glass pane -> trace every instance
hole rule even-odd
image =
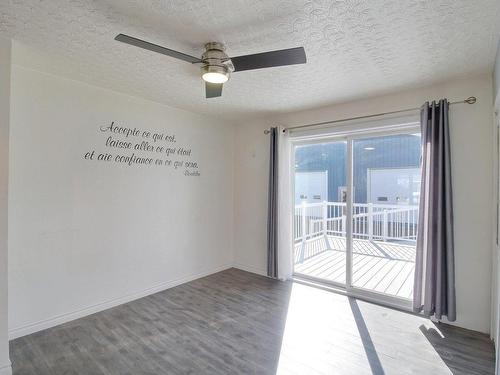
[[[345,238],[346,222],[346,169],[347,143],[343,141],[300,146],[295,148],[295,204],[294,227],[294,272],[300,274],[342,284],[346,283],[346,242]]]
[[[353,269],[352,286],[406,299],[412,298],[419,199],[420,189],[420,134],[407,134],[360,139],[353,142]]]

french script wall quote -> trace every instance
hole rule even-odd
[[[200,176],[200,174],[198,162],[192,159],[192,148],[184,146],[178,146],[176,135],[162,132],[157,132],[143,129],[120,126],[113,121],[110,125],[100,126],[99,133],[103,135],[103,140],[104,152],[99,152],[95,150],[91,150],[85,153],[83,157],[85,160],[108,163],[116,163],[128,166],[146,166],[166,168],[182,171],[185,176]]]

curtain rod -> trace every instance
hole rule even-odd
[[[378,113],[374,114],[341,119],[316,123],[309,124],[290,127],[284,129],[284,131],[292,129],[298,129],[324,125],[331,124],[353,120],[356,120],[369,118],[376,117],[393,114],[412,111],[416,111],[421,109],[421,107],[416,107],[414,108],[410,108],[399,110],[387,112]],[[476,103],[477,99],[474,95],[464,100],[452,102],[448,103],[451,105],[458,104],[472,104]],[[271,130],[265,129],[263,134],[269,134]]]

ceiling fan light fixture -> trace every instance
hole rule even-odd
[[[210,83],[224,83],[228,81],[228,76],[220,73],[212,72],[207,72],[209,73],[204,73],[202,76],[203,80]]]
[[[219,84],[227,82],[229,78],[229,72],[227,68],[223,66],[206,65],[202,67],[202,79],[207,82],[211,83],[215,83]]]
[[[305,51],[303,47],[298,47],[252,54],[233,57],[229,57],[226,53],[224,44],[217,42],[210,42],[205,44],[205,51],[200,58],[177,51],[140,39],[124,34],[118,34],[115,38],[117,41],[175,58],[193,64],[202,64],[201,71],[202,78],[205,82],[205,88],[206,98],[221,97],[223,84],[227,82],[231,73],[257,69],[268,68],[299,64],[305,64],[307,61]]]

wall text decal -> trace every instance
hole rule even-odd
[[[131,128],[117,125],[113,120],[110,125],[100,126],[99,131],[105,138],[103,143],[106,150],[105,152],[100,152],[93,150],[86,152],[83,157],[86,160],[100,162],[116,163],[129,166],[153,166],[173,169],[183,171],[184,176],[200,176],[199,166],[197,161],[191,159],[192,155],[192,149],[185,146],[181,147],[176,145],[177,141],[176,135],[167,133],[157,132],[136,128]]]

